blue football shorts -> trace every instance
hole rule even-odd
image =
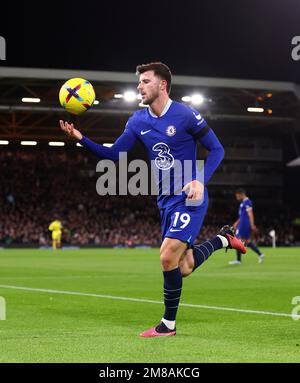
[[[188,244],[188,248],[191,248],[193,244],[195,239],[199,233],[202,226],[205,215],[207,210],[208,204],[208,198],[206,198],[200,206],[186,206],[184,202],[180,203],[176,205],[165,208],[160,209],[161,222],[162,238],[163,241],[165,237],[173,238],[177,239]]]
[[[235,233],[236,237],[247,240],[251,238],[251,227],[248,225],[238,225],[237,229]]]

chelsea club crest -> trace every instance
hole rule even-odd
[[[174,136],[176,134],[176,130],[175,126],[171,125],[169,126],[168,126],[166,130],[166,134],[169,136]]]

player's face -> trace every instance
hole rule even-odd
[[[243,199],[243,195],[241,193],[237,193],[235,194],[237,201],[242,201]]]
[[[142,73],[139,78],[139,83],[137,88],[142,97],[142,101],[144,105],[150,105],[159,97],[161,84],[162,80],[159,77],[155,76],[154,72],[153,70]]]

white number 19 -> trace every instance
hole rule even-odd
[[[187,213],[180,214],[180,212],[175,212],[175,218],[173,223],[173,227],[176,227],[178,220],[179,216],[180,218],[180,220],[183,224],[179,227],[182,229],[186,227],[189,224],[190,220],[190,215]]]

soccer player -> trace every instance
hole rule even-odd
[[[240,188],[236,190],[235,195],[236,199],[240,202],[239,209],[239,217],[237,221],[233,225],[235,232],[236,236],[242,240],[246,246],[252,249],[258,256],[258,262],[262,263],[264,256],[265,256],[251,240],[251,233],[256,233],[257,229],[255,225],[254,218],[253,208],[251,200],[247,197],[245,189]],[[237,259],[233,261],[229,262],[229,264],[241,264],[242,253],[237,249]]]
[[[212,175],[224,157],[224,149],[215,134],[198,111],[178,102],[172,101],[169,97],[171,86],[171,72],[165,64],[157,62],[137,66],[137,75],[139,75],[138,89],[141,95],[143,104],[149,106],[134,113],[127,123],[123,133],[110,148],[97,144],[81,134],[73,125],[60,120],[61,129],[69,136],[76,139],[86,148],[100,158],[105,158],[115,161],[119,160],[119,153],[131,150],[138,139],[147,151],[149,158],[158,170],[157,186],[159,191],[157,201],[160,210],[162,233],[162,244],[160,250],[160,260],[163,274],[164,286],[164,299],[165,311],[159,325],[140,334],[143,337],[154,337],[176,335],[175,321],[180,299],[182,287],[182,278],[191,274],[215,251],[222,248],[234,248],[244,253],[246,250],[242,242],[234,236],[233,231],[229,226],[224,226],[216,237],[201,244],[193,246],[193,242],[200,230],[208,205],[208,194],[206,186]],[[182,182],[179,189],[180,193],[175,193],[176,175],[171,179],[170,193],[164,193],[163,188],[163,180],[168,169],[175,168],[175,159],[183,164],[188,159],[193,165],[193,173],[189,182]],[[198,141],[209,151],[204,167],[204,176],[203,183],[199,181],[198,172],[196,168],[196,146]]]
[[[53,250],[57,250],[56,249],[61,247],[61,241],[62,229],[62,225],[61,221],[57,220],[53,220],[55,221],[51,222],[48,229],[52,232],[52,246]]]

